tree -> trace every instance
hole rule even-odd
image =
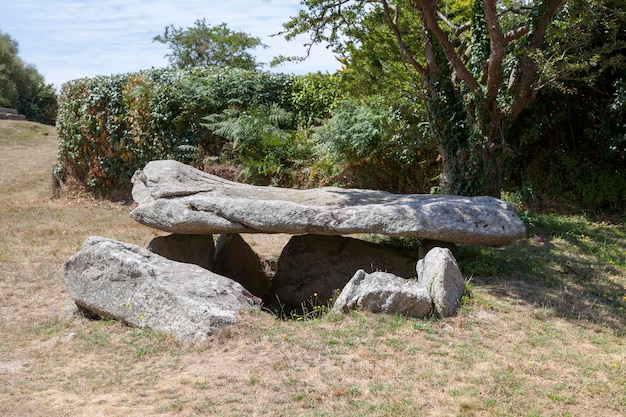
[[[0,106],[15,108],[29,120],[50,124],[54,124],[56,118],[57,100],[56,92],[51,84],[45,84],[43,76],[38,72],[34,66],[25,64],[18,56],[18,43],[7,34],[0,32]]]
[[[523,112],[510,130],[507,140],[513,151],[505,186],[517,189],[528,206],[554,207],[555,203],[597,212],[624,211],[626,204],[626,178],[623,173],[626,162],[626,10],[624,0],[568,0],[561,12],[556,15],[546,36],[547,50],[553,52],[548,56],[538,57],[543,63],[539,82],[542,86],[535,99]]]
[[[14,79],[15,73],[19,71],[24,65],[17,55],[18,53],[18,43],[8,35],[0,32],[0,106],[9,107],[14,107],[18,96],[18,91],[16,83]]]
[[[225,23],[213,26],[207,24],[206,19],[196,20],[194,27],[177,28],[172,25],[166,27],[163,35],[155,36],[153,41],[165,44],[170,48],[171,53],[166,55],[173,67],[180,68],[205,65],[212,66],[225,66],[253,70],[261,65],[256,62],[255,58],[249,51],[259,47],[268,47],[262,43],[260,38],[252,36],[243,32],[230,30]]]
[[[473,195],[483,194],[499,196],[502,169],[510,152],[506,139],[507,131],[523,110],[534,99],[540,66],[537,58],[544,50],[544,41],[548,27],[564,0],[505,0],[470,0],[468,7],[454,17],[449,14],[451,1],[429,0],[304,0],[305,10],[285,24],[285,34],[288,39],[304,33],[311,34],[311,43],[330,43],[339,52],[345,51],[351,42],[364,43],[358,36],[368,36],[365,24],[377,15],[405,62],[419,77],[431,131],[437,142],[443,168],[441,186],[442,193]],[[469,15],[469,21],[460,20]]]

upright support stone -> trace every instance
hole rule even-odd
[[[148,245],[148,250],[173,261],[195,264],[209,270],[213,270],[215,247],[214,241],[212,235],[206,235],[172,234],[167,236],[155,237]]]
[[[303,235],[293,237],[285,247],[278,261],[278,269],[272,283],[272,291],[288,309],[296,308],[315,294],[320,303],[326,303],[334,294],[334,290],[343,288],[357,270],[362,269],[371,272],[380,271],[392,273],[399,276],[415,277],[416,254],[411,255],[399,252],[391,248],[348,237],[335,236]]]
[[[249,291],[257,297],[262,298],[270,291],[271,282],[258,255],[252,249],[242,238],[239,234],[221,234],[218,240],[215,253],[215,272],[232,279],[244,286]]]
[[[427,289],[432,297],[434,306],[436,311],[440,317],[449,317],[455,315],[460,305],[460,301],[465,289],[465,283],[457,263],[450,250],[446,248],[436,247],[427,253],[425,257],[418,262],[416,267],[419,284]]]

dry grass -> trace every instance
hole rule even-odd
[[[624,341],[625,267],[601,261],[568,238],[539,235],[513,248],[487,254],[472,252],[474,269],[491,268],[500,275],[474,280],[472,295],[457,317],[436,322],[361,313],[301,322],[281,322],[260,311],[245,312],[240,325],[220,331],[205,344],[197,346],[178,343],[166,335],[131,328],[114,321],[65,317],[62,309],[69,296],[59,277],[62,264],[89,235],[102,235],[144,246],[156,233],[129,220],[130,207],[80,196],[50,200],[50,174],[55,155],[55,129],[24,122],[0,122],[0,392],[0,416],[433,416],[622,416],[626,407],[626,346]]]

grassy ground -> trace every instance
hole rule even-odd
[[[128,327],[114,321],[67,317],[62,309],[70,296],[59,278],[62,264],[92,234],[145,245],[156,233],[131,221],[128,214],[132,207],[77,195],[50,200],[50,175],[56,147],[55,129],[26,122],[1,121],[0,130],[0,416],[394,416],[623,416],[626,408],[626,227],[623,218],[611,224],[593,222],[585,218],[521,213],[529,228],[529,237],[512,246],[500,249],[463,247],[461,265],[472,289],[457,317],[439,321],[357,313],[311,321],[281,322],[258,310],[244,314],[240,325],[220,331],[202,346],[182,344],[165,335]]]

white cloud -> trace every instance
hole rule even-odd
[[[168,66],[165,54],[169,51],[165,45],[152,42],[153,37],[163,33],[164,28],[171,24],[177,27],[191,26],[198,19],[206,18],[211,25],[226,22],[232,30],[241,30],[259,38],[271,48],[255,51],[258,61],[267,63],[276,55],[302,55],[306,52],[303,46],[305,39],[289,42],[280,37],[270,37],[282,29],[282,24],[300,10],[299,0],[230,0],[221,2],[197,0],[141,0],[137,1],[117,0],[63,0],[59,1],[39,0],[5,1],[0,16],[0,30],[19,42],[20,50],[19,56],[27,63],[35,66],[48,82],[58,87],[66,81],[77,78],[137,71],[143,69]],[[332,53],[322,46],[315,48],[307,61],[299,64],[285,64],[275,70],[283,72],[304,73],[314,71],[335,71],[339,66]]]

